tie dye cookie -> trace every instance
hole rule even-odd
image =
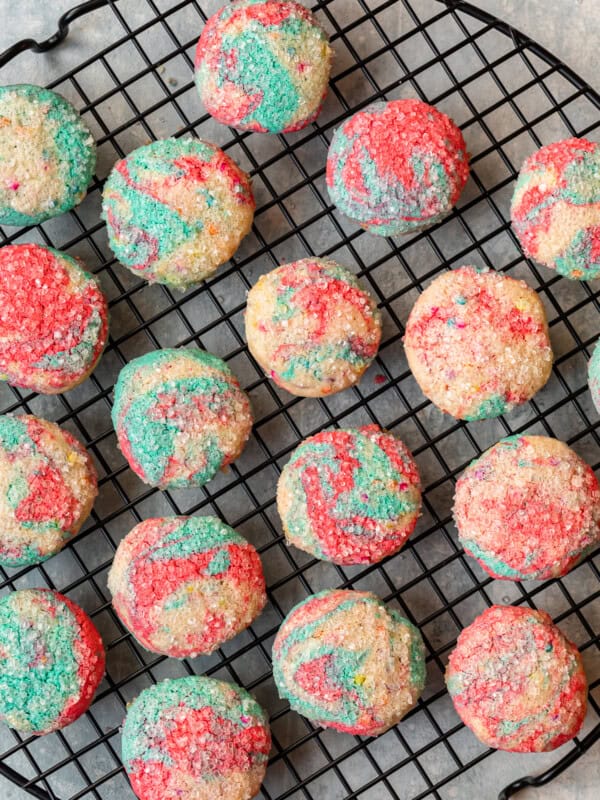
[[[11,593],[0,599],[0,720],[23,733],[40,735],[63,728],[73,722],[87,710],[104,674],[105,654],[100,635],[85,612],[65,596],[47,589],[27,589]]]
[[[0,378],[16,386],[46,394],[54,394],[68,391],[83,382],[93,371],[100,358],[108,337],[108,309],[106,300],[95,278],[83,270],[78,261],[65,253],[35,244],[5,245],[0,252]]]
[[[456,418],[471,421],[496,417],[531,399],[546,383],[550,376],[553,358],[545,311],[537,293],[525,283],[492,270],[479,270],[474,267],[463,267],[443,273],[435,279],[419,297],[408,318],[404,342],[407,359],[415,379],[426,396],[443,411]]]
[[[78,205],[85,197],[96,164],[96,149],[94,140],[88,128],[73,106],[58,94],[38,86],[24,84],[0,87],[0,224],[17,226],[36,224],[61,214]]]
[[[176,679],[168,679],[143,691],[129,707],[123,728],[122,745],[122,759],[134,791],[141,800],[249,800],[257,794],[265,775],[271,740],[267,715],[250,694],[242,688],[233,684],[201,676],[192,676]]]
[[[229,260],[251,228],[255,204],[248,175],[216,145],[195,139],[186,138],[156,141],[135,150],[115,165],[105,184],[103,196],[103,216],[107,225],[110,246],[120,263],[142,278],[182,290],[207,278],[222,264]]]
[[[133,471],[146,483],[163,488],[181,488],[204,485],[222,468],[234,461],[241,453],[251,432],[253,421],[249,400],[225,362],[208,352],[192,349],[166,349],[151,352],[133,360],[121,370],[115,388],[112,418],[120,448]]]
[[[354,430],[339,430],[325,431],[308,438],[297,447],[281,473],[277,490],[277,504],[287,542],[319,558],[343,565],[372,564],[396,552],[403,546],[415,527],[421,508],[420,478],[417,467],[409,450],[398,438],[374,425]]]
[[[596,342],[592,356],[588,363],[588,383],[593,403],[599,414],[600,412],[600,347],[598,342]]]
[[[571,138],[544,146],[526,159],[520,171],[512,200],[511,211],[512,225],[527,256],[558,272],[562,276],[575,280],[590,280],[600,276],[600,144],[581,138]]]
[[[600,543],[600,487],[592,469],[563,442],[544,436],[512,436],[497,443],[468,467],[457,482],[454,511],[460,541],[468,554],[476,558],[484,569],[493,577],[517,580],[544,580],[564,575]]]
[[[546,612],[523,607],[505,606],[492,606],[476,618],[459,636],[455,650],[451,653],[446,673],[446,683],[457,713],[479,740],[490,747],[520,753],[551,751],[572,739],[581,729],[586,712],[587,696],[587,682],[580,654],[575,646],[565,637]]]
[[[54,423],[32,416],[18,416],[6,415],[0,417],[0,565],[14,567],[40,563],[61,550],[67,541],[75,536],[89,515],[98,492],[96,471],[89,455],[77,439]]]
[[[327,92],[332,52],[325,32],[308,9],[292,0],[237,0],[225,6],[208,20],[198,42],[195,65],[195,80],[200,97],[208,112],[220,122],[241,130],[275,133],[291,132],[303,128],[318,116]]]
[[[388,609],[374,594],[349,590],[326,590],[310,597],[295,606],[285,619],[275,639],[273,647],[273,675],[281,697],[288,700],[292,709],[318,724],[351,734],[373,736],[381,734],[397,723],[416,703],[425,685],[425,654],[423,641],[418,629],[392,609]]]
[[[262,276],[248,294],[245,323],[249,349],[266,373],[280,386],[293,394],[311,397],[327,396],[357,383],[376,355],[381,337],[381,318],[373,298],[362,289],[352,274],[334,262],[316,259],[305,259],[282,266]]]
[[[468,156],[462,134],[452,120],[435,108],[414,98],[387,102],[379,101],[354,114],[337,129],[332,139],[327,160],[326,181],[332,202],[347,216],[371,233],[386,236],[411,233],[440,222],[451,210],[458,200],[469,174]]]
[[[215,517],[166,517],[146,520],[137,525],[119,544],[108,578],[108,585],[113,597],[113,605],[122,622],[146,649],[177,658],[208,654],[249,626],[262,610],[266,602],[265,583],[260,559],[254,547],[232,529]]]

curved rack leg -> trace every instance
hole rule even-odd
[[[109,4],[112,0],[89,0],[71,9],[61,16],[57,25],[57,31],[44,41],[39,42],[31,38],[20,40],[0,54],[0,67],[4,66],[20,53],[29,50],[36,52],[45,52],[53,48],[65,39],[69,31],[69,27],[72,22],[78,18],[90,12]]]
[[[575,762],[600,739],[600,724],[598,724],[586,737],[563,758],[547,770],[539,775],[535,776],[526,776],[513,782],[504,788],[498,796],[498,800],[507,800],[521,790],[527,787],[538,788],[550,782]]]

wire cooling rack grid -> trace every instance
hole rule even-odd
[[[98,175],[84,204],[68,215],[28,230],[5,229],[1,241],[41,241],[83,258],[98,275],[111,306],[111,339],[93,378],[61,397],[41,397],[1,385],[1,411],[33,413],[58,421],[85,441],[100,471],[100,495],[88,527],[59,555],[36,568],[0,572],[0,593],[35,585],[62,590],[90,612],[108,648],[107,674],[90,712],[63,731],[38,740],[1,728],[0,772],[42,800],[128,800],[133,797],[121,766],[119,729],[127,703],[144,687],[167,676],[202,673],[231,679],[249,688],[271,713],[274,752],[261,796],[265,800],[402,800],[494,797],[510,780],[547,769],[546,781],[589,746],[600,731],[600,585],[597,553],[562,580],[536,584],[492,581],[458,547],[450,513],[454,481],[466,464],[503,435],[531,429],[564,439],[597,468],[600,463],[598,420],[587,391],[585,365],[598,330],[598,294],[592,285],[564,280],[525,261],[510,230],[508,211],[513,180],[523,157],[541,144],[569,135],[598,135],[600,98],[573,73],[530,40],[465,3],[449,0],[323,0],[313,8],[331,36],[336,55],[330,94],[317,124],[290,136],[238,134],[203,116],[192,82],[193,49],[204,20],[222,1],[100,0],[89,19],[102,33],[104,48],[50,85],[80,107],[99,143]],[[550,384],[527,406],[499,420],[464,425],[442,415],[423,398],[409,372],[402,349],[403,322],[422,287],[443,268],[466,263],[487,264],[525,279],[539,291],[549,315],[556,360]],[[150,139],[190,133],[218,142],[252,174],[258,206],[254,228],[233,261],[207,283],[183,295],[139,281],[113,260],[99,216],[102,182],[115,160]],[[428,686],[418,706],[399,726],[375,740],[361,739],[315,728],[278,699],[271,677],[269,649],[283,615],[308,593],[332,586],[372,589],[422,628],[428,651]],[[117,543],[136,522],[153,514],[217,513],[259,547],[269,586],[269,606],[254,625],[211,657],[178,662],[152,656],[131,640],[112,612],[105,578]],[[582,740],[546,756],[524,756],[488,751],[460,724],[443,686],[443,669],[458,632],[491,602],[525,603],[548,610],[582,651],[591,684],[590,709]],[[368,569],[343,569],[313,560],[284,545],[273,498],[279,470],[298,441],[328,425],[352,426],[374,421],[394,431],[413,449],[425,482],[424,512],[414,536],[399,555]],[[110,418],[111,390],[121,365],[144,351],[174,345],[198,345],[225,358],[250,394],[257,421],[248,449],[230,470],[196,492],[148,490],[131,472],[117,449]],[[378,97],[418,96],[438,106],[461,124],[472,158],[472,176],[458,207],[443,224],[408,238],[392,240],[369,236],[346,222],[329,203],[323,180],[327,145],[341,119]],[[326,400],[292,398],[265,379],[245,347],[243,325],[244,295],[260,274],[283,262],[308,255],[329,255],[355,270],[376,295],[384,317],[384,337],[377,361],[358,387]]]

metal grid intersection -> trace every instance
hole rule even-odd
[[[50,586],[68,594],[91,614],[107,645],[107,674],[90,712],[68,728],[39,740],[0,730],[0,771],[42,800],[133,798],[120,763],[119,727],[127,704],[144,687],[167,676],[200,673],[231,679],[249,688],[272,715],[273,753],[261,797],[267,800],[389,800],[457,797],[478,780],[482,796],[491,797],[503,787],[486,785],[490,758],[508,781],[552,765],[560,756],[521,757],[487,750],[458,721],[443,685],[443,667],[459,631],[492,601],[525,603],[546,609],[582,650],[591,685],[587,734],[600,719],[600,586],[597,553],[562,580],[539,584],[492,581],[458,546],[450,512],[454,481],[468,462],[502,436],[529,430],[563,438],[597,468],[600,463],[598,422],[587,391],[585,365],[597,333],[598,295],[593,286],[564,280],[524,260],[508,224],[511,187],[522,158],[541,144],[569,135],[598,135],[600,98],[563,65],[526,38],[463,3],[445,0],[322,0],[313,9],[330,34],[336,57],[329,98],[317,123],[293,135],[272,137],[237,133],[202,115],[192,82],[193,49],[204,20],[221,4],[220,0],[107,0],[106,7],[87,18],[102,27],[107,45],[51,85],[81,109],[99,144],[98,174],[84,203],[66,216],[31,229],[2,231],[2,242],[39,241],[81,257],[98,276],[111,306],[111,338],[99,368],[84,385],[60,397],[42,397],[1,385],[0,410],[39,414],[66,426],[86,443],[100,474],[100,496],[86,529],[59,555],[35,568],[0,571],[0,594],[28,586]],[[401,344],[403,324],[417,295],[440,269],[465,263],[487,264],[525,279],[539,291],[548,312],[556,358],[551,383],[527,406],[499,420],[466,424],[444,417],[422,397],[407,367]],[[98,217],[103,179],[116,159],[147,140],[188,133],[218,142],[252,175],[257,202],[255,225],[234,259],[207,283],[182,295],[140,281],[114,262]],[[332,585],[373,590],[421,628],[428,650],[428,686],[417,708],[396,728],[375,740],[340,735],[314,727],[279,700],[272,683],[269,652],[280,621],[292,605],[310,593]],[[259,547],[269,587],[269,607],[254,625],[211,657],[178,662],[144,652],[124,630],[111,610],[106,576],[116,545],[134,524],[149,515],[217,513]],[[344,569],[313,560],[284,544],[273,498],[278,472],[297,442],[327,426],[353,426],[375,421],[403,438],[417,458],[425,486],[423,518],[402,553],[374,567]],[[257,422],[248,448],[231,469],[198,491],[157,492],[135,479],[118,451],[110,419],[111,390],[121,365],[151,348],[198,345],[226,359],[251,396]],[[443,224],[409,238],[379,240],[351,227],[330,204],[324,185],[325,155],[334,129],[346,116],[377,98],[418,96],[448,112],[462,128],[471,154],[472,177],[457,208]],[[384,317],[384,335],[378,358],[359,386],[326,400],[292,398],[266,380],[244,346],[243,321],[245,293],[260,274],[283,262],[308,255],[328,255],[353,269],[375,294]],[[577,743],[564,749],[574,758],[582,747]]]

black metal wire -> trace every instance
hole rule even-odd
[[[560,774],[573,764],[598,741],[598,726],[592,732],[585,737],[564,757],[556,764],[544,772],[536,776],[527,776],[513,782],[503,789],[498,796],[498,800],[507,800],[521,790],[528,787],[538,788],[547,784],[553,780]]]
[[[90,728],[84,742],[71,735],[80,723],[46,738],[61,754],[41,760],[37,740],[12,732],[13,743],[0,754],[0,773],[41,800],[57,800],[56,779],[72,769],[70,799],[102,798],[107,787],[116,781],[118,797],[131,797],[119,758],[118,727],[131,694],[168,673],[223,675],[251,689],[270,708],[274,747],[262,796],[267,800],[316,799],[334,792],[345,800],[438,798],[442,789],[493,754],[491,750],[464,753],[461,723],[439,716],[447,697],[442,679],[445,661],[465,620],[465,607],[491,605],[500,587],[466,558],[454,535],[449,509],[454,480],[470,460],[501,436],[537,427],[587,451],[595,468],[600,462],[600,439],[584,381],[574,383],[598,331],[580,322],[600,308],[594,285],[572,284],[524,260],[512,236],[503,198],[516,176],[513,147],[523,135],[539,146],[544,126],[556,117],[571,135],[584,135],[598,128],[597,114],[590,124],[571,109],[580,103],[600,110],[600,97],[579,77],[531,39],[462,0],[356,0],[351,20],[339,19],[335,0],[322,0],[314,8],[328,28],[341,64],[331,82],[331,102],[317,123],[292,136],[269,137],[231,132],[222,145],[251,172],[259,200],[253,233],[236,258],[202,286],[179,297],[162,287],[149,288],[116,266],[106,247],[104,227],[89,210],[97,207],[103,180],[94,179],[87,202],[68,215],[68,233],[56,235],[52,222],[35,228],[0,232],[2,244],[28,236],[83,256],[98,274],[111,299],[111,337],[100,368],[82,388],[52,399],[8,388],[3,410],[39,413],[71,428],[87,445],[99,468],[101,496],[88,527],[57,557],[37,567],[0,572],[0,592],[32,584],[57,588],[83,603],[101,629],[108,650],[107,677],[83,723]],[[401,350],[402,321],[413,298],[440,268],[474,259],[535,280],[549,308],[552,335],[568,341],[554,363],[554,401],[540,394],[526,412],[477,426],[441,418],[416,390]],[[329,735],[279,704],[271,684],[270,644],[290,603],[312,591],[330,585],[373,589],[422,628],[428,651],[429,688],[416,709],[385,737],[398,753],[391,764],[379,750],[379,741]],[[267,567],[270,607],[245,636],[225,645],[213,659],[177,663],[143,651],[113,616],[105,577],[119,538],[145,515],[214,512],[255,541]],[[373,421],[400,433],[425,469],[424,518],[400,556],[358,571],[326,566],[285,547],[274,508],[273,484],[282,462],[301,439],[327,426],[360,424]],[[434,105],[460,101],[466,138],[481,134],[487,141],[472,158],[472,189],[444,223],[406,240],[376,240],[346,226],[330,203],[323,186],[325,153],[334,128],[350,113],[381,97],[395,97],[406,88]],[[239,374],[254,403],[257,419],[249,449],[228,473],[192,496],[141,487],[118,455],[109,415],[113,382],[120,366],[141,349],[193,343],[219,353]],[[387,323],[377,364],[358,387],[325,401],[294,399],[276,389],[249,356],[242,333],[245,295],[256,274],[296,255],[331,255],[352,265],[376,296]],[[49,85],[72,94],[97,133],[99,148],[123,157],[135,130],[139,142],[164,136],[162,115],[173,114],[168,133],[200,133],[211,122],[187,96],[193,93],[191,51],[206,15],[199,0],[144,0],[148,14],[134,25],[125,0],[99,0],[81,4],[60,18],[57,33],[45,42],[21,41],[0,56],[0,67],[28,47],[42,53],[64,39],[74,18],[106,5],[118,33],[107,35],[107,46]],[[568,578],[539,585],[514,584],[517,602],[544,607],[552,600],[556,622],[578,626],[578,644],[585,655],[599,652],[600,576],[593,553],[579,570],[587,569],[599,588],[582,598]],[[544,785],[574,762],[600,736],[598,725],[543,774],[512,782],[498,797],[504,800],[524,786]],[[180,86],[169,82],[163,74],[175,61],[188,75]],[[135,66],[124,76],[113,57],[124,46]],[[547,106],[530,115],[527,110],[529,92],[540,90]],[[514,255],[495,264],[494,244],[502,236]],[[592,677],[589,705],[598,718],[600,677]],[[440,49],[435,31],[444,26],[455,31],[454,42]],[[152,103],[141,108],[137,86],[152,80]],[[514,127],[497,133],[495,115],[511,113]],[[490,97],[472,99],[479,80],[491,80]],[[393,37],[385,20],[388,11],[405,21]],[[347,769],[358,758],[364,766],[359,786]],[[462,75],[460,60],[469,51],[478,64]],[[146,36],[161,31],[162,51],[149,48]],[[87,76],[96,69],[107,78],[101,92]],[[485,163],[493,157],[503,172],[490,180]],[[523,79],[511,88],[504,75],[508,66]],[[423,56],[411,64],[410,47],[419,41]],[[448,253],[449,230],[461,244]],[[396,277],[391,286],[385,272],[392,261]],[[179,13],[196,20],[195,24],[178,25]],[[502,45],[490,57],[489,38]],[[102,711],[115,703],[118,711],[106,718]],[[459,443],[472,455],[455,455]],[[363,31],[377,39],[364,46]],[[107,760],[99,767],[96,752]],[[427,75],[438,68],[432,84]]]
[[[20,53],[29,50],[38,53],[42,53],[54,48],[65,39],[69,31],[70,24],[78,18],[101,7],[108,5],[111,0],[89,0],[71,9],[61,16],[57,24],[57,28],[56,32],[46,39],[40,42],[30,38],[24,39],[17,42],[5,50],[0,55],[0,68],[4,66]]]

